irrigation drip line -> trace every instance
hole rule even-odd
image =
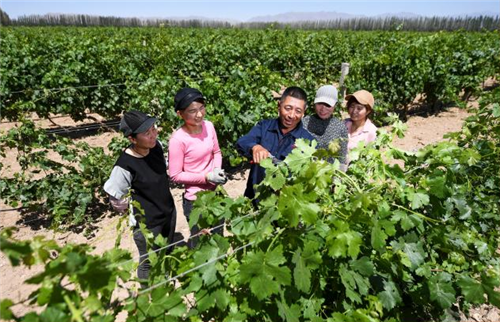
[[[47,129],[46,132],[48,134],[66,134],[85,131],[93,131],[97,130],[101,128],[111,127],[112,128],[117,127],[120,123],[120,121],[105,121],[105,122],[90,124],[87,126],[83,126],[75,128],[75,127],[68,128],[66,127],[54,129]]]
[[[19,208],[14,208],[2,209],[1,208],[0,213],[2,212],[6,212],[17,211],[28,208],[29,207],[17,207]]]
[[[70,114],[61,114],[63,115],[59,115],[50,117],[50,119],[55,119],[62,118],[70,116]],[[3,124],[16,123],[20,121],[2,121],[0,124]],[[46,118],[38,118],[34,119],[30,119],[33,121],[37,121],[46,120]]]
[[[44,220],[48,220],[48,218],[40,217],[38,218],[26,221],[23,221],[19,223],[25,225],[27,226],[27,224],[35,222]]]

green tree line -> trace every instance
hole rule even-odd
[[[232,23],[225,21],[190,19],[182,19],[178,20],[150,18],[127,18],[111,16],[100,16],[77,14],[24,15],[11,20],[6,13],[1,11],[1,25],[24,26],[68,26],[87,27],[91,26],[116,27],[168,27],[201,28],[239,28],[262,29],[270,27],[315,30],[327,29],[340,30],[391,30],[398,29],[410,31],[442,31],[464,30],[468,31],[495,30],[500,29],[500,16],[484,16],[446,17],[441,16],[401,18],[397,17],[366,17],[330,20],[302,21],[288,23],[272,22],[248,22]]]

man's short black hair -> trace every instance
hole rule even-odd
[[[297,99],[303,100],[306,104],[307,106],[307,95],[305,91],[302,88],[294,86],[293,86],[286,88],[282,95],[280,99],[280,102],[282,102],[289,96],[293,97]]]

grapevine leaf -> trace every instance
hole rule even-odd
[[[295,252],[292,260],[295,266],[293,273],[294,279],[297,289],[303,292],[307,293],[309,290],[311,282],[311,272],[306,266],[305,262],[303,258],[300,250]]]
[[[424,191],[420,190],[417,192],[410,191],[407,195],[408,199],[411,203],[411,208],[413,209],[417,209],[429,204],[429,197]]]
[[[442,273],[431,277],[428,281],[428,285],[430,293],[430,299],[437,302],[443,309],[449,308],[454,303],[456,299],[455,294],[453,287],[450,282],[451,278],[451,275],[447,273]]]
[[[384,219],[385,220],[377,220],[377,222],[376,223],[381,226],[384,230],[385,233],[389,236],[393,236],[397,233],[395,225],[392,221]]]
[[[289,269],[287,267],[281,266],[280,267],[272,265],[266,265],[265,267],[265,271],[281,285],[290,285],[291,283],[291,273]]]
[[[318,315],[322,308],[322,304],[325,300],[322,298],[318,298],[306,299],[302,298],[301,300],[303,309],[303,317],[306,319],[310,319],[314,320]]]
[[[271,188],[275,191],[277,191],[281,189],[284,185],[286,181],[285,177],[282,172],[278,170],[271,175],[269,177],[270,183]],[[266,176],[266,180],[268,177],[268,176]]]
[[[404,231],[407,231],[421,224],[422,222],[421,218],[413,214],[408,215],[407,213],[401,210],[396,210],[393,215],[391,219],[394,223],[399,221]]]
[[[445,177],[441,176],[437,176],[427,180],[427,183],[429,187],[429,193],[439,198],[443,198],[446,196],[447,192],[446,181]]]
[[[283,255],[283,248],[281,245],[270,251],[271,252],[266,253],[265,258],[266,263],[273,266],[277,266],[282,264],[286,262],[286,258]]]
[[[500,308],[500,292],[497,291],[493,289],[486,289],[488,296],[489,303],[493,304],[494,305],[498,308]]]
[[[320,208],[317,203],[308,201],[313,197],[304,194],[303,187],[297,184],[293,186],[288,186],[282,189],[280,195],[278,202],[278,209],[284,217],[288,219],[290,226],[295,227],[297,226],[301,217],[306,224],[314,224],[317,218],[317,214],[320,212]]]
[[[486,292],[487,293],[489,302],[494,305],[498,307],[500,307],[500,293],[496,290],[500,285],[500,280],[497,273],[493,276],[488,276],[488,275],[484,273],[482,274],[481,275],[482,283],[483,287]]]
[[[261,251],[257,251],[256,253],[249,253],[240,267],[240,278],[242,283],[249,283],[252,293],[260,300],[264,299],[272,294],[276,294],[280,289],[280,285],[290,285],[291,281],[291,277],[290,270],[286,267],[281,267],[277,266],[284,263],[285,259],[282,254],[282,246],[276,248],[272,251],[266,254]]]
[[[363,277],[359,274],[355,272],[352,272],[354,279],[355,279],[358,290],[361,295],[367,295],[368,291],[370,287],[370,284],[368,279]]]
[[[197,309],[201,312],[205,311],[215,306],[215,302],[213,298],[210,295],[208,290],[206,289],[201,289],[200,291],[196,293],[196,299]]]
[[[230,295],[228,291],[221,288],[218,289],[212,293],[213,298],[215,299],[215,303],[218,308],[224,311],[229,304],[230,302]]]
[[[83,304],[87,309],[87,310],[91,312],[95,312],[101,309],[103,304],[100,299],[96,296],[94,295],[90,295],[92,296],[88,296],[84,301]]]
[[[218,248],[208,244],[203,246],[200,250],[194,253],[193,257],[195,265],[198,266],[205,264],[217,257],[218,253]],[[202,279],[207,286],[216,281],[217,277],[216,275],[217,271],[216,266],[216,261],[206,265],[200,268],[199,270],[202,275]]]
[[[167,296],[164,295],[165,298],[164,303],[164,310],[169,313],[167,314],[176,317],[180,317],[184,315],[186,311],[186,306],[180,292],[175,291]]]
[[[262,300],[273,294],[278,293],[280,289],[278,283],[272,280],[272,278],[267,275],[262,274],[256,276],[251,279],[250,284],[250,288],[253,294],[260,300]]]
[[[500,104],[496,103],[492,105],[492,116],[496,118],[500,118]]]
[[[2,236],[0,238],[0,249],[3,253],[7,255],[9,259],[12,266],[18,266],[21,261],[29,266],[33,263],[34,265],[33,255],[33,251],[31,247],[28,242],[19,242],[13,243],[8,240]]]
[[[266,169],[266,175],[262,183],[263,184],[271,187],[275,191],[280,190],[284,185],[286,181],[284,174],[280,171],[279,167],[272,163],[271,158],[265,158],[259,165]]]
[[[351,260],[350,263],[351,268],[352,268],[357,271],[361,274],[365,276],[369,276],[373,275],[374,271],[374,267],[373,264],[368,257],[364,256],[359,259],[355,260]]]
[[[278,308],[279,314],[282,318],[284,321],[291,322],[299,322],[302,315],[301,308],[298,304],[293,304],[289,307],[282,296],[282,300],[276,302]]]
[[[13,302],[9,299],[2,299],[0,303],[0,316],[1,316],[3,320],[11,320],[15,317],[14,316],[10,308],[11,307],[13,306]]]
[[[53,292],[53,286],[52,284],[44,283],[44,286],[43,286],[38,290],[37,303],[42,306],[48,303],[49,303],[51,297]]]
[[[471,215],[472,211],[471,207],[468,204],[464,197],[454,197],[452,199],[454,203],[460,214],[459,219],[463,220],[467,220]]]
[[[263,252],[259,250],[255,253],[249,252],[240,267],[240,273],[241,271],[240,278],[242,283],[249,283],[253,277],[260,275],[262,272],[262,267],[264,263],[265,257]]]
[[[354,209],[364,209],[364,210],[368,209],[373,202],[374,199],[372,194],[364,192],[359,192],[361,193],[356,193],[352,196],[351,197],[351,204],[353,205]]]
[[[390,243],[393,247],[394,251],[402,251],[407,257],[409,262],[407,262],[402,258],[404,264],[413,270],[417,268],[424,262],[425,258],[425,253],[423,249],[422,244],[420,241],[416,243],[411,242],[407,243],[403,240],[400,239],[399,242],[394,241]]]
[[[350,230],[349,226],[346,222],[336,221],[335,223],[336,229],[329,235],[327,239],[327,243],[329,247],[329,255],[333,257],[346,257],[348,254],[352,259],[356,258],[359,253],[362,242],[361,234],[355,231]]]
[[[202,287],[203,286],[203,282],[202,278],[198,275],[193,275],[188,286],[186,287],[185,292],[186,294],[199,291]]]
[[[420,242],[418,243],[409,243],[405,244],[403,250],[408,256],[412,264],[412,269],[416,269],[418,266],[424,262],[424,258],[425,254],[421,244]]]
[[[346,295],[350,300],[357,303],[361,303],[361,298],[356,290],[356,281],[354,276],[356,273],[352,271],[347,270],[345,266],[343,265],[342,265],[339,271],[339,272],[343,286],[345,287]]]
[[[484,253],[488,251],[488,244],[480,240],[476,240],[474,243],[474,245],[477,250],[478,254],[483,255],[484,255]]]
[[[380,292],[378,295],[378,297],[384,307],[385,308],[389,310],[393,309],[396,305],[396,304],[401,303],[402,300],[399,292],[395,284],[391,281],[384,281],[384,291]]]
[[[373,226],[371,234],[371,244],[374,249],[379,251],[383,250],[386,244],[387,234],[380,227],[378,222]]]
[[[321,264],[322,263],[322,259],[321,255],[318,250],[320,246],[318,242],[312,241],[308,241],[306,244],[302,253],[302,257],[306,264],[306,266],[312,269],[318,268]]]
[[[40,321],[60,321],[64,322],[67,321],[71,321],[71,319],[69,315],[58,308],[56,307],[47,307],[40,315]]]
[[[311,159],[313,155],[316,151],[316,145],[317,145],[316,141],[312,141],[310,144],[308,140],[302,139],[297,139],[295,142],[295,147],[290,154],[286,157],[285,162],[293,173],[300,173],[301,170],[304,169],[304,165],[308,163]]]
[[[476,164],[481,160],[481,156],[479,152],[474,149],[466,149],[461,153],[460,158],[461,161],[467,163],[467,165],[472,166]]]
[[[457,283],[460,287],[465,298],[468,302],[476,304],[480,304],[484,303],[484,295],[485,291],[480,283],[468,276],[461,276],[457,281]]]

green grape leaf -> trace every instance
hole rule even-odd
[[[396,253],[396,251],[401,251],[406,258],[407,256],[408,262],[404,260],[404,257],[402,257],[403,263],[406,266],[414,270],[420,266],[425,260],[426,255],[423,249],[422,243],[420,241],[416,243],[407,243],[403,240],[400,239],[399,242],[394,241],[390,243]]]
[[[351,260],[350,263],[351,268],[352,268],[361,274],[365,276],[369,276],[373,275],[374,271],[374,266],[372,262],[368,257],[364,256],[359,259],[355,260]]]
[[[394,282],[390,281],[384,281],[384,291],[378,293],[378,297],[382,304],[384,308],[388,309],[389,310],[393,309],[397,304],[401,303],[402,300],[399,292]]]
[[[315,223],[317,219],[317,215],[320,211],[319,205],[315,202],[310,201],[314,196],[314,192],[311,192],[312,195],[305,195],[302,185],[296,184],[296,185],[284,187],[281,191],[278,202],[278,209],[281,213],[288,221],[291,227],[296,227],[298,224],[301,217],[304,222],[311,225]]]
[[[332,232],[327,238],[327,245],[329,249],[329,255],[333,257],[344,257],[349,256],[354,259],[356,258],[359,253],[362,242],[361,234],[355,231],[350,230],[349,225],[345,222],[335,221],[336,228]]]
[[[480,283],[468,276],[461,276],[457,281],[457,283],[460,287],[465,298],[468,302],[476,304],[480,304],[484,303],[484,295],[485,291]]]
[[[371,236],[371,243],[372,247],[376,250],[381,251],[385,248],[386,242],[386,241],[388,237],[384,230],[383,231],[377,222],[373,227],[372,229]]]
[[[216,291],[212,293],[212,297],[215,299],[215,303],[217,307],[221,310],[225,310],[229,304],[230,302],[230,295],[228,291],[221,288],[220,288],[216,290]]]
[[[0,303],[0,316],[1,316],[3,320],[11,320],[15,317],[14,316],[10,308],[13,306],[13,302],[9,299],[2,299]]]
[[[201,246],[200,250],[194,253],[193,257],[195,265],[198,266],[205,264],[209,262],[218,256],[219,250],[217,247],[208,244]],[[205,284],[205,285],[209,285],[217,280],[217,276],[216,261],[206,265],[200,268],[199,271],[202,275],[202,278]]]
[[[240,281],[243,283],[249,283],[252,293],[260,300],[264,299],[272,294],[278,293],[280,289],[280,285],[290,285],[291,281],[291,276],[290,271],[287,267],[277,266],[282,264],[285,260],[281,246],[280,246],[265,254],[260,250],[254,253],[249,253],[240,267]]]
[[[411,208],[414,209],[418,209],[424,206],[429,204],[429,197],[424,191],[420,190],[417,192],[409,191],[407,194],[408,199],[411,203]]]
[[[295,284],[298,290],[306,293],[309,291],[311,282],[311,274],[310,270],[306,266],[305,261],[302,256],[301,250],[300,249],[294,253],[292,261],[295,265],[293,273]]]
[[[311,160],[313,155],[316,151],[317,142],[313,140],[310,144],[308,140],[302,139],[297,139],[295,142],[295,147],[292,151],[286,158],[284,162],[289,167],[292,172],[297,174],[301,172],[306,164]]]
[[[443,309],[449,308],[456,301],[455,292],[451,283],[450,284],[451,275],[447,273],[442,273],[431,277],[427,282],[430,294],[430,299],[437,302]]]

